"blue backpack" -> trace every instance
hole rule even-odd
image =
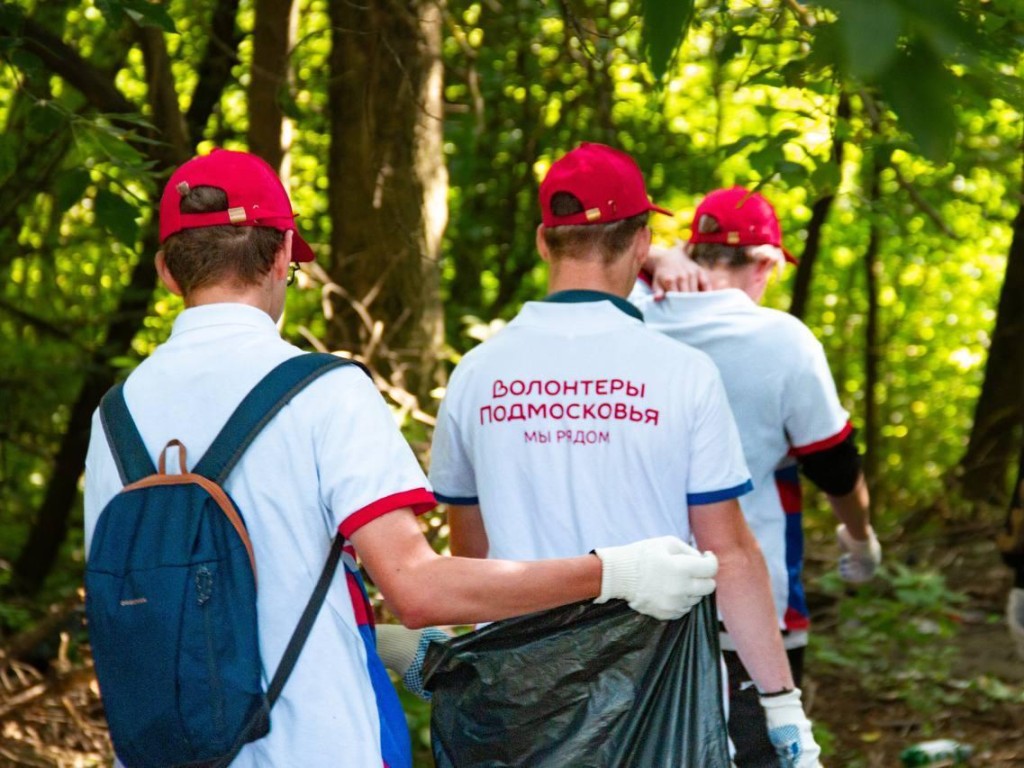
[[[126,405],[121,384],[109,391],[101,403],[101,421],[125,488],[102,510],[93,535],[85,576],[87,618],[93,657],[115,753],[128,768],[213,768],[228,765],[246,743],[269,733],[270,711],[292,669],[325,596],[341,554],[342,536],[336,534],[326,565],[270,683],[264,691],[258,640],[256,608],[256,565],[243,518],[222,485],[250,443],[288,401],[318,376],[352,361],[326,354],[306,354],[287,360],[268,373],[242,401],[191,473],[187,471],[185,446],[173,439],[160,454],[158,469],[153,463]],[[177,449],[182,474],[165,473],[166,451]]]

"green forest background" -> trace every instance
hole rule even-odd
[[[630,152],[644,169],[652,197],[678,214],[653,221],[657,241],[684,240],[695,201],[713,187],[737,183],[759,188],[779,209],[786,245],[801,260],[772,285],[766,303],[801,317],[823,343],[861,445],[887,564],[877,583],[849,593],[834,578],[833,522],[821,497],[807,493],[810,591],[819,633],[812,644],[813,713],[832,766],[893,765],[900,745],[961,729],[988,765],[1022,765],[1024,672],[961,667],[957,638],[981,632],[986,655],[1007,655],[999,613],[1010,580],[994,547],[1020,474],[1024,405],[1024,231],[1022,157],[1024,3],[1019,0],[696,0],[166,0],[0,1],[0,656],[0,761],[30,765],[93,765],[108,755],[81,619],[81,478],[91,415],[103,393],[166,337],[181,302],[157,286],[155,201],[170,168],[211,146],[251,149],[280,169],[318,262],[304,266],[289,296],[282,335],[304,347],[348,353],[367,363],[423,463],[445,377],[460,355],[545,291],[545,271],[534,251],[537,183],[553,159],[582,140],[609,142]],[[410,700],[408,713],[419,749],[426,745],[428,711]],[[441,551],[447,534],[442,510],[424,523]]]

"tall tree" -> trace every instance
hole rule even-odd
[[[806,238],[797,266],[791,296],[789,312],[798,318],[803,319],[806,312],[813,272],[820,251],[822,232],[836,197],[836,189],[832,188],[828,190],[815,201],[811,208],[812,214],[806,228]],[[850,119],[850,108],[849,99],[844,90],[839,95],[832,141],[832,158],[838,173],[843,166],[845,143],[843,136],[846,121]]]
[[[864,350],[865,354],[865,455],[865,474],[868,484],[872,486],[878,475],[879,455],[877,438],[879,433],[878,400],[879,369],[881,357],[879,326],[879,274],[881,270],[879,259],[882,238],[878,212],[880,207],[880,175],[883,164],[880,158],[872,153],[864,167],[870,220],[869,237],[863,260],[866,290],[866,314]]]
[[[1005,505],[1008,495],[1007,473],[1020,450],[1020,431],[1024,421],[1024,304],[1021,298],[1024,294],[1024,179],[1022,179],[1019,208],[1013,223],[1013,234],[1008,256],[1005,276],[1000,294],[995,325],[992,334],[981,392],[975,408],[974,419],[967,448],[961,461],[963,494],[971,499]]]
[[[439,353],[443,342],[443,322],[439,294],[439,249],[447,217],[447,176],[442,148],[442,119],[441,4],[435,0],[388,0],[366,4],[331,0],[332,51],[330,59],[329,111],[332,140],[328,167],[331,238],[332,319],[327,332],[327,344],[364,355],[371,367],[396,386],[412,392],[424,405],[440,379]]]
[[[284,102],[287,97],[291,70],[289,54],[296,35],[298,5],[292,0],[256,0],[253,33],[253,60],[248,91],[249,112],[248,141],[249,150],[262,158],[286,177],[288,169],[284,167],[290,137],[284,112]]]

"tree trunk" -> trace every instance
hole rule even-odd
[[[385,0],[368,4],[331,0],[332,47],[329,98],[331,145],[328,171],[330,216],[332,223],[330,277],[336,283],[326,343],[358,354],[394,385],[406,389],[425,404],[431,391],[440,381],[439,353],[443,342],[443,317],[440,306],[438,256],[447,213],[447,178],[442,147],[442,119],[441,8],[432,0]]]
[[[1024,418],[1024,300],[1024,203],[1022,203],[1013,222],[1013,234],[981,391],[976,407],[968,446],[960,463],[963,471],[961,492],[969,499],[1003,505],[1007,502],[1007,474],[1021,446],[1020,430]],[[1024,181],[1022,181],[1022,200],[1024,200]]]
[[[248,92],[249,112],[248,145],[251,152],[263,158],[285,178],[289,170],[283,167],[290,141],[290,124],[285,119],[282,98],[286,94],[290,76],[290,52],[297,30],[297,4],[290,0],[256,0],[253,36],[253,62]]]
[[[864,259],[866,283],[867,317],[865,328],[865,421],[864,436],[865,448],[864,471],[869,487],[873,487],[878,473],[878,443],[877,386],[879,378],[880,346],[879,335],[878,275],[881,267],[878,258],[881,238],[877,212],[880,194],[879,181],[881,166],[876,158],[871,160],[867,170],[870,175],[869,181],[868,204],[870,208],[870,236]]]
[[[238,62],[237,51],[241,36],[236,22],[240,0],[218,0],[211,16],[209,36],[204,56],[196,68],[198,81],[192,95],[191,103],[185,118],[191,145],[195,146],[201,139],[209,118],[220,99],[226,84],[232,79],[231,68]]]
[[[805,316],[814,266],[820,251],[820,243],[822,230],[835,198],[834,193],[830,192],[817,200],[812,207],[812,216],[807,227],[807,237],[797,265],[789,313],[802,320]],[[841,174],[844,155],[844,142],[838,122],[848,120],[850,116],[849,98],[841,91],[837,108],[837,124],[833,134],[832,160]]]
[[[1016,482],[1004,525],[1004,529],[999,535],[997,541],[1003,560],[1014,572],[1014,587],[1019,589],[1024,588],[1024,446],[1021,446],[1019,457]]]

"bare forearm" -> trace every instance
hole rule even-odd
[[[703,549],[714,552],[719,562],[717,581],[718,607],[739,655],[754,681],[763,692],[771,692],[795,687],[779,629],[766,565],[760,548],[749,528],[736,500],[690,507],[691,526],[698,544]]]
[[[827,496],[835,516],[846,526],[847,530],[853,538],[862,541],[868,539],[869,513],[869,495],[867,485],[862,473],[852,491],[842,496]]]
[[[754,681],[762,691],[774,691],[795,687],[782,641],[770,588],[768,573],[761,551],[754,542],[753,547],[745,546],[718,556],[720,565],[717,581],[718,605],[727,629],[741,659]]]
[[[567,559],[526,562],[439,556],[425,559],[411,568],[405,577],[408,581],[419,585],[414,598],[403,606],[396,606],[384,595],[405,626],[416,627],[435,625],[466,624],[496,620],[552,608],[569,603],[597,597],[601,590],[601,562],[596,556],[586,555]]]
[[[591,555],[555,560],[524,562],[440,556],[426,542],[410,510],[399,510],[380,517],[353,533],[351,539],[365,566],[390,608],[406,627],[417,628],[432,625],[469,624],[500,619],[555,607],[600,595],[602,583],[602,563],[598,557]]]

